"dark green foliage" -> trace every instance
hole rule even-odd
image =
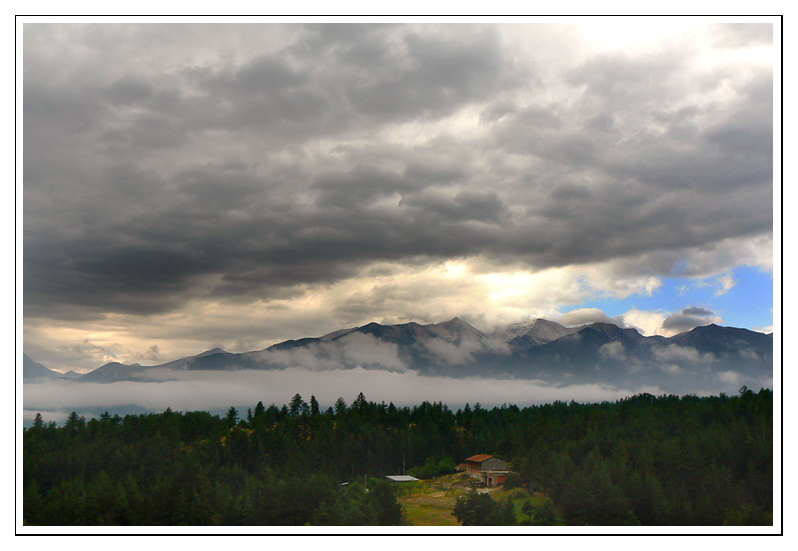
[[[384,480],[371,478],[367,484],[367,488],[357,483],[339,488],[335,499],[323,501],[313,516],[311,524],[318,525],[367,526],[379,526],[398,525],[402,523],[402,511],[401,506],[397,500],[393,486]]]
[[[454,515],[461,524],[465,526],[508,526],[516,524],[513,506],[509,501],[496,501],[487,494],[472,492],[467,496],[458,498],[453,511]]]
[[[302,399],[301,395],[297,393],[292,399],[289,405],[289,410],[292,416],[295,417],[301,414],[306,414],[308,409],[307,403]]]
[[[402,519],[402,509],[396,498],[396,492],[394,486],[385,480],[373,480],[369,487],[369,502],[371,508],[374,512],[375,525],[397,525],[401,523]]]
[[[449,457],[438,460],[433,457],[429,457],[423,466],[414,467],[408,471],[408,474],[420,479],[425,479],[436,478],[444,475],[451,474],[455,472],[456,465],[453,459]]]
[[[521,487],[523,483],[522,479],[518,473],[510,472],[505,478],[505,480],[502,486],[506,489],[510,490],[516,488]]]
[[[310,405],[310,414],[315,416],[320,414],[320,410],[319,405],[314,395],[311,396]]]
[[[544,493],[553,501],[524,514],[532,524],[772,525],[772,392],[741,389],[739,395],[708,398],[640,395],[613,403],[583,404],[561,402],[522,409],[507,405],[489,410],[477,404],[453,413],[445,404],[425,402],[411,408],[370,402],[360,393],[348,408],[342,398],[323,413],[314,396],[307,405],[297,393],[289,407],[258,404],[242,421],[233,407],[222,417],[201,411],[119,416],[106,413],[88,421],[72,412],[62,428],[37,418],[23,436],[23,517],[25,524],[52,525],[336,525],[393,524],[401,521],[401,511],[392,487],[381,478],[405,470],[421,478],[450,472],[456,463],[475,453],[489,453],[510,460],[511,475],[505,483]],[[512,524],[505,506],[469,496],[459,507],[467,523]]]
[[[238,424],[238,412],[235,407],[230,407],[227,413],[225,420],[227,426],[232,428]],[[171,409],[167,409],[167,412],[171,413]]]
[[[528,498],[522,505],[521,509],[523,513],[529,517],[529,521],[531,522],[532,516],[535,512],[535,509],[531,501]]]
[[[527,484],[551,497],[565,521],[572,524],[715,525],[772,525],[772,391],[762,390],[758,394],[743,388],[737,397],[654,396],[643,394],[619,402],[587,405],[557,403],[540,408],[533,430],[526,431],[519,443],[513,465]]]
[[[532,525],[545,526],[555,525],[558,524],[556,513],[550,501],[546,501],[538,507],[532,509],[532,513],[534,516],[531,521]]]

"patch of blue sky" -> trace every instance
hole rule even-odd
[[[599,308],[612,318],[634,309],[671,314],[690,306],[695,306],[707,309],[723,319],[725,325],[759,330],[773,326],[773,277],[771,272],[754,267],[742,266],[727,274],[717,277],[700,279],[682,278],[663,278],[661,287],[650,295],[637,294],[621,299],[609,296],[597,296],[580,304],[567,307],[563,312],[583,308]],[[733,284],[724,290],[724,281],[728,287],[729,275]]]
[[[736,284],[727,292],[713,297],[713,304],[717,313],[730,325],[754,329],[757,328],[762,329],[773,325],[773,273],[750,267],[736,269],[733,276]]]

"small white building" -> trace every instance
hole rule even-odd
[[[412,476],[406,475],[390,475],[385,477],[395,482],[406,482],[419,481],[419,479]]]

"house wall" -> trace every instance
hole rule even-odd
[[[491,458],[479,463],[470,461],[466,461],[466,471],[470,476],[479,480],[489,486],[495,486],[502,483],[506,474],[508,466],[507,462],[501,460],[496,458]]]
[[[481,470],[488,471],[502,471],[507,469],[507,464],[506,462],[496,458],[491,458],[481,463]]]

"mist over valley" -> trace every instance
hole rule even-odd
[[[366,325],[339,330],[317,338],[306,337],[282,342],[263,350],[232,354],[219,348],[158,365],[109,363],[83,375],[53,371],[25,356],[24,365],[26,420],[38,413],[60,420],[73,410],[96,416],[104,410],[126,412],[177,410],[225,411],[228,407],[248,408],[260,401],[281,405],[296,393],[315,397],[321,404],[332,405],[340,396],[349,401],[361,391],[374,400],[406,405],[424,401],[448,403],[452,408],[480,402],[485,407],[510,403],[524,405],[561,401],[596,402],[618,399],[638,393],[703,395],[735,392],[743,385],[753,389],[773,387],[773,335],[711,324],[669,337],[641,335],[637,330],[603,322],[569,327],[542,318],[503,327],[486,334],[459,318],[435,324]]]

